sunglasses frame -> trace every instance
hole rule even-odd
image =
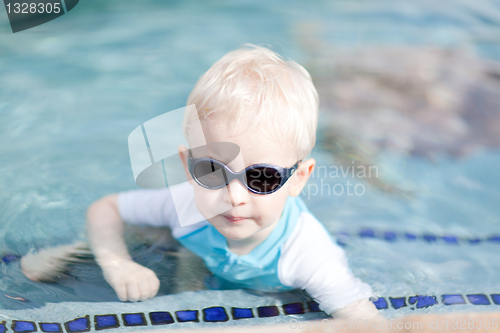
[[[194,158],[189,153],[188,160],[188,166],[189,172],[198,185],[208,189],[220,189],[227,186],[232,180],[236,179],[247,188],[250,192],[261,195],[271,194],[279,190],[294,173],[296,171],[301,160],[297,161],[292,167],[286,168],[271,164],[254,164],[247,167],[239,172],[233,172],[228,166],[221,162],[212,158]],[[273,190],[266,192],[257,191],[249,186],[246,181],[246,173],[250,170],[257,168],[271,168],[279,172],[281,179],[280,183]],[[222,167],[225,172],[225,183],[220,186],[208,186],[199,181],[194,172],[195,166],[201,162],[209,162]]]

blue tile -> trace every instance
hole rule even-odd
[[[365,228],[365,229],[360,230],[359,235],[360,237],[365,238],[375,238],[375,231],[372,229]]]
[[[441,238],[446,242],[444,243],[450,244],[454,244],[458,245],[458,238],[456,236],[450,235],[445,235]]]
[[[33,332],[37,330],[35,323],[30,321],[20,321],[14,320],[12,321],[12,325],[11,327],[14,332]]]
[[[342,247],[346,247],[347,245],[348,244],[338,239],[336,241],[337,245],[338,245]]]
[[[6,321],[2,321],[1,323],[0,321],[0,333],[4,333],[8,330],[7,329],[5,325]]]
[[[309,312],[319,312],[323,311],[319,308],[319,304],[318,303],[314,301],[311,301],[306,304],[308,304]]]
[[[122,314],[122,318],[124,323],[124,326],[142,326],[147,325],[147,324],[144,313],[125,313],[127,314]]]
[[[495,304],[500,305],[500,294],[492,294],[490,295],[492,299]]]
[[[443,303],[446,305],[465,304],[467,304],[466,303],[462,295],[457,294],[455,295],[443,295]]]
[[[392,305],[395,309],[400,309],[398,308],[405,307],[406,305],[406,298],[404,297],[392,298],[394,297],[389,297],[389,299]]]
[[[380,297],[375,301],[373,301],[373,302],[377,309],[388,309],[388,304],[387,302],[384,298]]]
[[[45,332],[63,332],[61,324],[57,323],[39,323],[39,325],[42,331]]]
[[[469,302],[475,305],[490,305],[491,303],[486,295],[482,294],[468,294],[467,296],[469,300]]]
[[[493,242],[500,243],[500,236],[498,235],[493,235],[489,237],[488,236],[488,241]]]
[[[4,254],[6,255],[2,256],[2,261],[7,264],[10,264],[8,263],[13,262],[18,261],[19,257],[13,254]]]
[[[432,306],[438,303],[435,296],[416,295],[418,296],[409,297],[409,300],[408,300],[410,304],[415,304],[416,302],[416,307],[419,308],[425,308],[431,306]]]
[[[430,243],[430,242],[434,242],[438,239],[437,238],[435,235],[431,234],[425,234],[421,236],[423,237],[422,238],[426,241]]]
[[[232,313],[233,319],[234,319],[253,318],[254,316],[251,308],[239,308],[233,307],[232,309]]]
[[[350,236],[348,233],[344,232],[340,232],[336,234],[335,235],[335,239],[337,244],[343,247],[345,247],[347,244],[348,239],[349,241]]]
[[[418,237],[414,234],[410,233],[405,233],[405,236],[407,240],[416,240],[417,238]]]
[[[305,312],[305,310],[302,303],[289,303],[291,304],[286,304],[282,305],[283,310],[286,315],[297,314],[304,314]]]
[[[470,240],[469,238],[469,243],[472,244],[479,244],[482,240],[479,238],[471,238]]]
[[[176,317],[178,322],[199,322],[198,315],[198,311],[196,310],[180,310],[175,312]]]
[[[212,307],[210,308],[206,308],[202,310],[203,312],[203,321],[208,322],[224,322],[229,320],[229,318],[224,308],[222,307]]]
[[[77,318],[71,321],[65,322],[64,325],[66,329],[66,331],[71,332],[86,332],[90,331],[90,322],[88,314],[87,316],[81,318]]]
[[[278,306],[263,306],[257,308],[259,318],[260,317],[270,317],[279,316],[279,309],[276,307]]]
[[[397,240],[397,235],[396,233],[391,231],[388,231],[384,233],[384,239],[387,241],[393,242]]]
[[[117,315],[113,314],[110,314],[106,315],[96,315],[94,318],[95,328],[96,330],[100,330],[119,327],[120,326]]]
[[[149,315],[151,322],[152,325],[162,325],[174,323],[174,321],[172,315],[168,312],[150,312]]]

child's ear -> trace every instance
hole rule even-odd
[[[189,182],[191,185],[192,179],[191,175],[189,172],[188,163],[187,158],[188,160],[189,149],[186,147],[182,145],[179,145],[178,150],[179,156],[181,160],[185,174],[186,174],[186,178]]]
[[[307,182],[313,171],[317,161],[311,158],[304,161],[300,162],[298,168],[292,178],[295,178],[289,188],[288,192],[290,196],[298,196]]]

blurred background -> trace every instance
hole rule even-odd
[[[128,154],[127,137],[134,128],[157,115],[182,107],[199,76],[224,54],[247,43],[263,45],[308,68],[320,94],[320,127],[317,146],[312,155],[328,173],[315,173],[302,195],[311,209],[333,234],[357,235],[360,229],[440,235],[451,234],[461,240],[455,247],[438,242],[368,239],[360,237],[342,237],[355,274],[372,285],[379,295],[467,292],[500,292],[498,245],[488,241],[473,247],[463,239],[485,239],[499,232],[500,160],[500,2],[492,0],[414,1],[381,0],[277,1],[114,1],[84,0],[67,14],[40,26],[13,34],[3,6],[0,12],[0,253],[23,255],[31,249],[72,242],[84,237],[85,210],[91,202],[109,193],[137,188],[134,182]],[[1,265],[0,289],[30,300],[31,305],[0,295],[0,307],[11,309],[35,306],[47,301],[114,299],[108,287],[91,294],[70,287],[45,289],[23,278],[16,263]],[[378,174],[368,177],[348,171],[375,165]],[[348,195],[348,184],[361,184],[356,194]],[[331,173],[342,168],[348,172],[344,175]]]

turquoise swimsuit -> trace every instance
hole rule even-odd
[[[282,215],[275,228],[268,237],[248,254],[239,256],[229,250],[225,237],[218,232],[216,228],[209,224],[177,239],[180,243],[203,259],[208,269],[219,278],[219,288],[229,289],[244,288],[256,289],[263,291],[273,291],[290,290],[294,288],[283,285],[280,281],[278,275],[278,263],[280,256],[281,245],[286,241],[295,228],[300,214],[308,209],[299,197],[288,197]]]

